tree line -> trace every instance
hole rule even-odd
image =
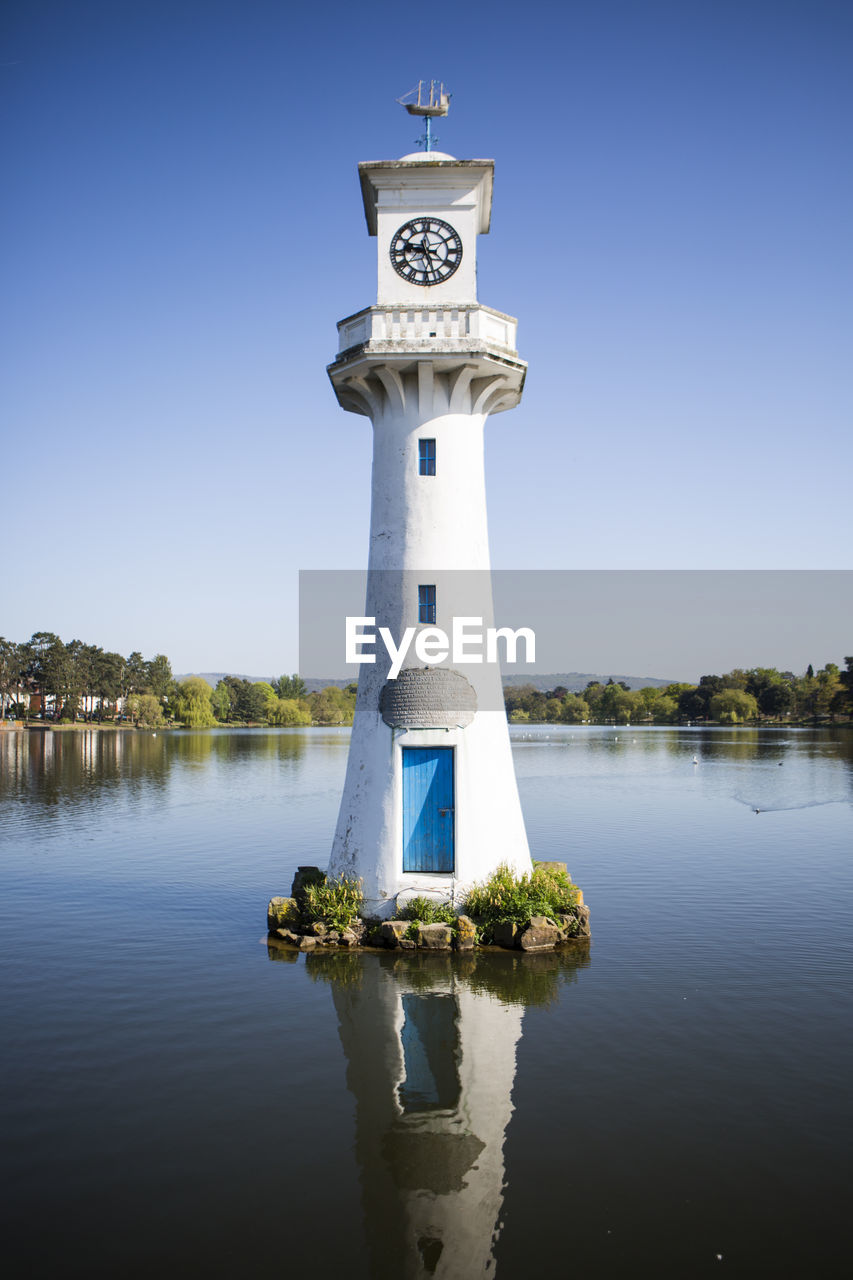
[[[39,631],[22,644],[0,637],[0,707],[4,716],[11,707],[23,718],[28,716],[34,700],[43,712],[48,696],[53,699],[57,719],[111,720],[134,698],[150,697],[160,705],[168,697],[174,683],[169,659],[161,653],[148,661],[137,651],[127,657],[79,640],[64,642],[53,632]]]
[[[271,682],[246,680],[231,675],[219,680],[215,688],[198,675],[175,680],[168,657],[161,653],[148,660],[138,651],[127,657],[78,640],[64,642],[53,632],[38,632],[23,644],[0,637],[0,714],[4,718],[12,711],[19,719],[31,719],[33,706],[42,717],[50,698],[53,719],[60,722],[114,722],[121,719],[148,728],[177,722],[191,727],[213,727],[218,724],[333,725],[352,724],[356,686],[332,687],[309,694],[299,675],[283,676]]]
[[[736,724],[764,720],[813,721],[853,716],[853,657],[847,656],[844,671],[832,662],[816,672],[811,664],[802,676],[769,668],[735,669],[722,675],[703,675],[697,684],[675,683],[660,687],[650,686],[633,690],[624,682],[590,681],[580,694],[559,686],[545,693],[529,684],[504,688],[507,717],[513,723],[652,723],[715,722],[721,724]]]
[[[352,725],[357,687],[354,683],[342,689],[332,686],[308,694],[304,681],[297,674],[285,675],[271,681],[251,681],[234,676],[224,676],[213,689],[201,676],[190,676],[179,684],[180,695],[175,718],[191,727],[212,727],[217,724],[257,724],[285,727],[317,725]]]
[[[138,651],[126,657],[78,640],[64,642],[53,632],[36,632],[26,643],[15,643],[0,637],[0,714],[28,718],[34,697],[42,715],[49,697],[53,700],[53,718],[63,722],[128,720],[148,728],[175,722],[192,727],[245,724],[280,726],[351,725],[355,706],[356,683],[308,693],[305,682],[296,674],[269,681],[252,681],[229,675],[219,680],[215,688],[198,675],[175,680],[166,654],[147,659]],[[771,668],[735,669],[722,675],[703,675],[697,684],[681,683],[632,689],[624,682],[591,680],[580,694],[559,686],[543,693],[532,685],[509,686],[504,690],[507,716],[512,723],[657,723],[710,722],[734,724],[763,720],[814,721],[853,716],[853,656],[847,656],[844,671],[831,662],[816,672],[811,664],[801,676]]]

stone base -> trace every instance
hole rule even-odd
[[[406,891],[380,904],[382,909],[368,912],[347,926],[336,929],[320,921],[310,921],[305,916],[306,886],[325,881],[325,873],[315,866],[298,867],[289,897],[273,897],[268,904],[267,924],[270,943],[306,950],[340,947],[351,949],[365,946],[390,950],[471,951],[478,947],[478,922],[465,914],[458,915],[452,925],[386,918],[415,896],[429,897],[437,904],[449,904],[449,897],[439,892],[417,894],[413,891]],[[587,940],[591,937],[589,908],[584,905],[582,892],[578,890],[578,899],[574,908],[554,918],[538,916],[521,923],[502,921],[493,926],[489,943],[495,947],[532,952],[546,951],[573,940]],[[566,872],[566,864],[558,862],[544,862],[536,866],[559,872]],[[376,904],[364,903],[368,910]]]
[[[507,921],[495,924],[488,944],[479,943],[477,922],[469,916],[460,915],[453,924],[425,924],[415,921],[399,920],[360,919],[341,931],[329,928],[323,922],[294,920],[290,906],[291,899],[278,898],[271,900],[268,911],[269,941],[306,951],[321,948],[446,951],[472,951],[482,946],[531,952],[545,951],[575,940],[589,940],[589,907],[577,907],[571,912],[557,918],[533,917],[523,925]],[[280,917],[288,919],[288,924],[277,924]]]

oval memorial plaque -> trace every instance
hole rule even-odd
[[[462,674],[450,668],[404,668],[395,681],[386,681],[380,697],[380,709],[384,723],[394,728],[444,728],[465,727],[473,721],[477,708],[476,691]]]

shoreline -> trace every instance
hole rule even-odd
[[[93,722],[60,723],[37,721],[5,721],[0,721],[0,732],[47,732],[137,732],[153,734],[171,732],[209,732],[217,730],[256,729],[265,731],[287,729],[352,729],[352,724],[317,724],[294,726],[282,726],[253,722],[236,722],[197,727],[180,724],[168,724],[149,727],[141,725]],[[724,729],[731,730],[812,728],[853,729],[853,720],[807,719],[786,720],[760,720],[734,724],[723,724],[716,721],[664,723],[649,722],[622,724],[605,721],[596,721],[573,725],[549,721],[509,722],[509,729],[546,728],[581,732],[586,729],[603,728],[627,731],[654,729]]]

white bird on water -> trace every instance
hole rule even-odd
[[[695,754],[692,761],[693,765],[698,765],[699,761],[697,756]]]

